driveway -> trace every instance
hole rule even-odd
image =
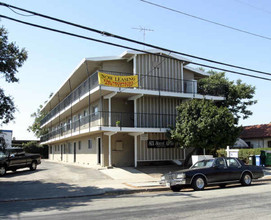
[[[9,172],[3,177],[0,178],[0,201],[10,200],[13,199],[20,200],[40,198],[63,197],[98,194],[110,190],[110,188],[100,188],[96,186],[112,180],[110,178],[99,171],[94,169],[76,166],[47,161],[43,160],[41,165],[39,165],[36,171],[31,171],[28,169],[23,169],[19,170],[15,173]]]

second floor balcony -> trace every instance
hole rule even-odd
[[[225,86],[221,85],[217,85],[213,84],[207,89],[200,84],[198,84],[197,80],[185,80],[165,77],[146,75],[138,74],[139,87],[133,89],[141,90],[140,92],[141,94],[143,90],[147,91],[146,90],[177,93],[188,94],[192,94],[207,95],[225,97]],[[84,96],[93,89],[99,86],[98,81],[98,71],[95,72],[83,82],[66,97],[51,110],[41,121],[41,125],[43,125],[49,121],[62,111],[70,106],[74,102]],[[132,74],[107,71],[99,70],[101,72],[118,75],[132,75]]]
[[[166,114],[144,113],[140,113],[118,112],[97,112],[86,116],[72,122],[70,121],[58,126],[58,127],[51,131],[47,134],[41,137],[41,142],[45,142],[55,138],[59,138],[67,136],[71,136],[75,134],[79,134],[82,132],[90,131],[90,128],[100,127],[113,128],[117,128],[121,131],[124,128],[161,128],[166,129],[171,127],[175,127],[176,115],[172,114]]]

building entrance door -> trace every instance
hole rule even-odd
[[[97,139],[97,155],[98,159],[97,157],[97,163],[100,164],[101,164],[101,156],[102,152],[101,139],[99,136]]]
[[[74,164],[76,161],[76,142],[74,142]]]
[[[61,145],[61,161],[63,161],[63,145]]]

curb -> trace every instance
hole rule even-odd
[[[108,196],[130,194],[140,193],[149,192],[153,192],[170,191],[170,189],[166,187],[155,187],[155,188],[127,189],[112,191],[96,193],[84,195],[63,196],[37,198],[19,199],[14,199],[0,200],[0,204],[3,203],[16,202],[35,201],[50,200],[61,199],[78,198],[82,198],[100,196]],[[254,182],[266,182],[271,181],[271,177],[267,177],[269,178],[260,179],[256,179],[252,181]]]
[[[0,200],[0,204],[2,203],[17,202],[34,201],[51,200],[60,199],[79,198],[89,197],[102,196],[102,195],[107,196],[117,195],[132,194],[136,193],[153,192],[165,191],[169,191],[169,189],[164,187],[157,187],[155,188],[134,189],[126,189],[106,192],[96,193],[84,195],[65,196],[48,197],[38,198],[18,199],[14,199]]]

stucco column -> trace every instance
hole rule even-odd
[[[137,160],[138,162],[137,153],[137,143],[138,145],[137,139],[139,135],[144,134],[144,132],[139,132],[137,133],[129,133],[129,135],[134,136],[134,167],[137,167]]]
[[[111,96],[108,100],[108,105],[109,113],[108,118],[109,122],[109,126],[110,128],[112,123],[111,116]]]
[[[112,167],[112,147],[111,147],[112,145],[111,140],[111,136],[117,133],[115,132],[105,132],[107,133],[103,133],[108,136],[108,160],[109,162],[108,167]]]

